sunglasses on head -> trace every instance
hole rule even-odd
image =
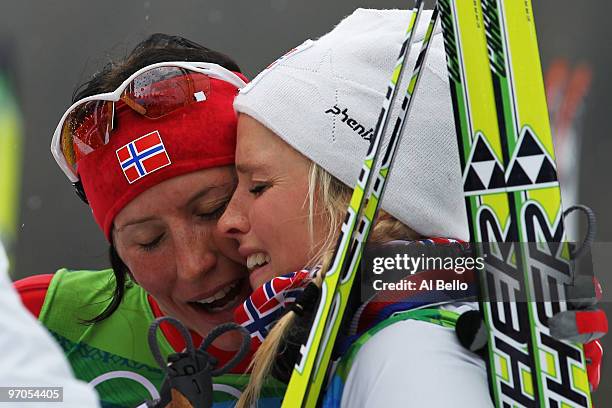
[[[209,78],[222,80],[242,89],[246,84],[238,75],[214,63],[194,62],[164,62],[147,66],[135,72],[112,92],[98,94],[81,99],[69,107],[62,117],[54,132],[51,147],[52,154],[59,166],[76,188],[79,195],[85,200],[77,171],[77,164],[80,159],[108,143],[114,126],[116,103],[122,103],[145,118],[158,119],[190,104],[205,101],[210,90]]]

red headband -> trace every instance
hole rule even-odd
[[[78,172],[95,219],[109,241],[114,218],[129,202],[149,188],[171,178],[202,169],[234,164],[236,138],[236,115],[232,104],[237,91],[236,87],[224,81],[210,78],[210,91],[206,100],[191,104],[159,119],[152,120],[145,118],[123,104],[117,104],[115,115],[116,126],[108,143],[80,159],[78,163]]]

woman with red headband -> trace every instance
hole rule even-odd
[[[154,318],[164,315],[176,317],[193,331],[193,337],[204,336],[218,324],[232,320],[234,306],[242,302],[249,293],[248,274],[233,240],[218,236],[215,225],[235,187],[234,156],[236,128],[236,115],[232,106],[233,99],[246,80],[236,64],[226,56],[180,37],[156,34],[139,44],[124,61],[109,64],[80,89],[73,104],[62,117],[53,136],[52,152],[60,167],[92,210],[94,218],[110,244],[111,269],[100,271],[70,271],[63,269],[52,275],[39,275],[15,283],[25,304],[49,330],[61,345],[77,377],[95,385],[104,406],[127,407],[157,397],[163,377],[147,345],[147,331]],[[163,355],[183,350],[185,343],[173,327],[162,325],[158,338]],[[239,337],[229,333],[219,338],[211,352],[222,363],[232,357],[240,342]],[[236,376],[226,375],[216,379],[215,400],[229,400],[240,394]],[[245,370],[242,363],[234,372]]]

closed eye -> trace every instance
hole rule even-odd
[[[249,192],[252,194],[257,195],[255,196],[262,194],[270,185],[267,183],[260,183],[262,184],[258,184],[249,189]]]
[[[219,219],[225,210],[229,202],[229,200],[225,200],[223,203],[213,210],[208,212],[200,213],[198,215],[201,219],[208,220],[215,220]]]
[[[139,246],[142,250],[147,251],[151,251],[155,249],[158,246],[162,239],[164,235],[162,234],[149,242],[143,244],[139,244]]]

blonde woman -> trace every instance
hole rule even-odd
[[[305,268],[307,277],[320,287],[322,274],[329,262],[340,226],[369,141],[410,13],[400,11],[358,10],[317,41],[307,41],[273,64],[241,91],[234,104],[239,114],[236,159],[238,186],[218,226],[223,234],[238,241],[240,254],[247,258],[251,286],[258,292],[276,288],[275,278]],[[329,384],[324,405],[350,407],[368,406],[491,407],[484,360],[460,345],[452,328],[460,312],[476,308],[474,303],[450,303],[430,309],[427,315],[411,313],[409,304],[398,319],[374,320],[345,354]],[[435,35],[425,71],[389,183],[379,216],[371,234],[370,242],[410,241],[425,237],[445,237],[468,240],[468,230],[461,188],[460,170],[442,38],[439,30]],[[258,399],[258,391],[274,362],[284,335],[291,334],[296,318],[295,311],[288,311],[276,322],[270,332],[258,330],[256,335],[265,338],[256,355],[249,387],[237,406],[247,407]],[[417,29],[417,39],[423,39],[424,26]]]

